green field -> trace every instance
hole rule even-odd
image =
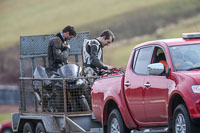
[[[0,114],[0,123],[4,122],[5,121],[11,120],[11,114]]]
[[[99,33],[96,31],[100,31],[107,27],[113,30],[116,36],[116,40],[131,38],[136,36],[140,36],[146,34],[151,34],[155,32],[158,28],[161,28],[173,23],[177,23],[179,20],[183,19],[187,19],[191,17],[195,16],[200,13],[200,7],[199,0],[162,0],[162,1],[152,4],[146,3],[147,7],[134,8],[131,10],[127,12],[107,18],[100,21],[96,21],[87,25],[82,26],[83,28],[81,29],[89,29],[96,37]],[[148,0],[148,2],[155,2],[152,0]]]
[[[160,28],[158,31],[153,34],[140,37],[138,37],[135,39],[128,41],[125,42],[127,43],[120,44],[120,42],[114,44],[109,47],[105,48],[104,52],[106,53],[104,55],[105,63],[116,66],[121,67],[125,67],[127,63],[131,52],[133,48],[137,45],[146,41],[150,41],[154,40],[163,39],[176,38],[180,38],[182,37],[182,33],[195,32],[200,32],[200,15],[198,15],[194,17],[186,20],[181,20],[176,24],[171,24],[164,28]],[[110,54],[110,51],[112,51],[112,54]]]
[[[89,0],[85,1],[79,0],[63,0],[51,1],[45,0],[41,1],[37,0],[15,0],[13,4],[13,0],[0,0],[0,19],[1,17],[0,26],[0,49],[15,45],[15,44],[19,43],[19,36],[24,35],[33,35],[55,33],[62,29],[66,25],[74,25],[78,31],[89,31],[92,36],[99,34],[102,29],[109,28],[113,30],[116,34],[118,38],[122,39],[127,37],[129,38],[138,35],[148,34],[154,32],[154,30],[158,28],[177,21],[181,18],[188,17],[197,14],[200,8],[199,0],[139,0],[124,0],[126,1],[118,0]]]
[[[84,25],[89,24],[93,22],[98,21],[117,15],[127,12],[134,9],[143,8],[162,2],[162,0],[155,0],[148,2],[143,2],[147,0],[135,1],[137,0],[127,0],[126,2],[119,0],[104,0],[100,2],[99,0],[89,0],[85,1],[79,0],[59,0],[55,1],[43,0],[44,1],[36,0],[32,1],[22,0],[15,0],[14,5],[12,0],[4,0],[0,2],[0,19],[1,17],[0,26],[0,47],[7,47],[7,45],[12,45],[19,41],[19,35],[27,35],[44,34],[57,32],[62,29],[66,25],[73,25],[77,27]]]

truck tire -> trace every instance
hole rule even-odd
[[[35,133],[46,133],[45,129],[42,123],[40,121],[38,124],[37,122],[36,131]]]
[[[181,132],[186,133],[195,133],[199,132],[199,130],[197,126],[196,126],[191,122],[189,114],[186,108],[183,104],[181,104],[177,106],[173,114],[172,127],[172,132],[175,133],[181,133],[179,132],[183,133]]]
[[[26,122],[23,128],[23,133],[35,133],[35,129],[34,125],[29,122]]]
[[[12,129],[10,128],[7,128],[3,129],[1,133],[13,133]]]
[[[108,133],[130,133],[131,130],[127,128],[124,122],[120,113],[117,109],[114,109],[114,111],[113,109],[109,115],[108,121],[107,132]]]

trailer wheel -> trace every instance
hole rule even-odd
[[[120,113],[117,109],[114,109],[109,115],[108,121],[107,132],[110,133],[130,133],[130,129],[128,129],[124,123],[124,122]]]
[[[34,125],[29,122],[26,122],[23,128],[23,133],[35,133],[35,129]]]
[[[40,121],[38,124],[37,122],[36,131],[35,133],[46,133],[45,129],[42,123]]]

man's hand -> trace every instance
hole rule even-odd
[[[66,48],[69,48],[70,50],[70,45],[68,43],[64,44],[65,49]]]
[[[106,66],[109,68],[107,69],[112,69],[116,67],[110,66]]]

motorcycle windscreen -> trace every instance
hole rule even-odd
[[[37,79],[42,78],[48,78],[48,76],[45,68],[41,66],[37,66],[35,69],[33,76],[35,78],[39,78]],[[51,84],[51,81],[49,80],[44,80],[44,85],[47,86]]]
[[[58,69],[57,71],[61,77],[66,78],[73,78],[78,76],[80,71],[80,67],[75,64],[68,64],[66,65],[65,65]]]

